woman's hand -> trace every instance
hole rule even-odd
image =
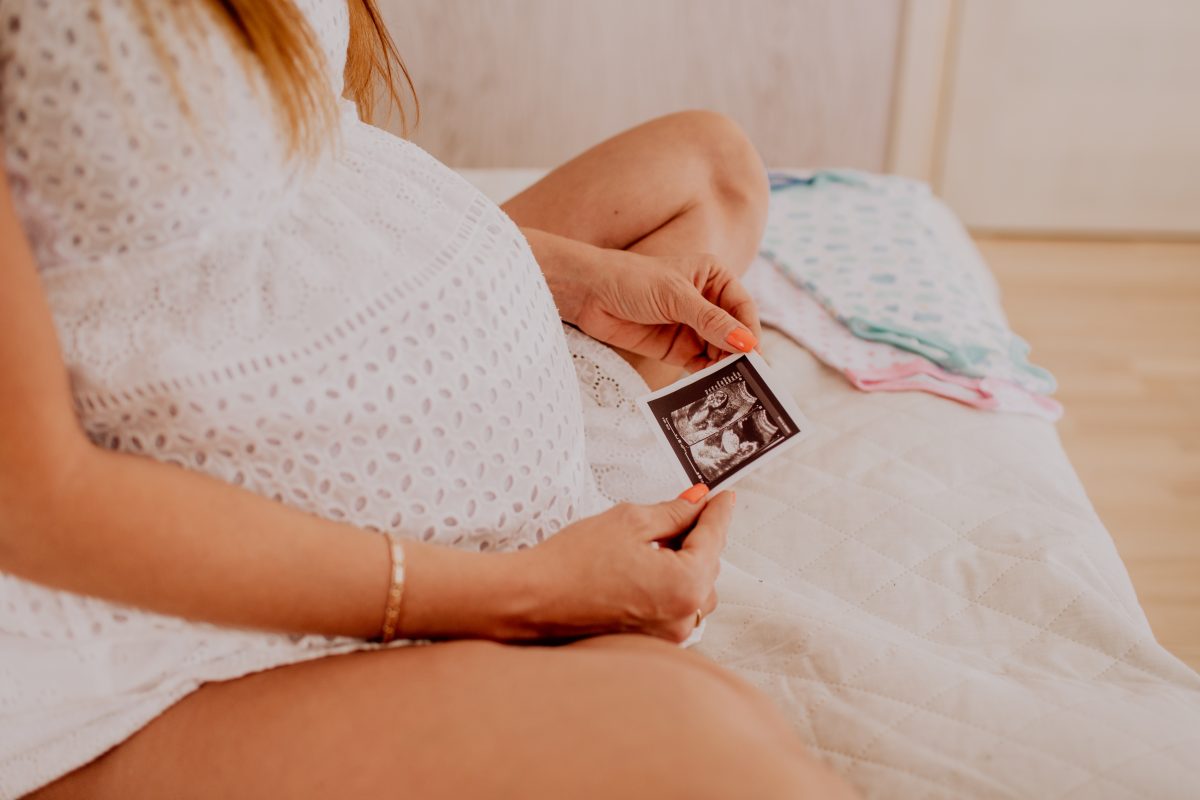
[[[748,352],[756,347],[761,332],[753,299],[732,273],[708,253],[662,257],[602,248],[533,229],[523,229],[544,273],[562,317],[596,339],[629,352],[698,371],[731,352]]]
[[[574,523],[544,543],[520,553],[524,573],[538,576],[539,602],[524,621],[532,638],[561,638],[619,632],[639,632],[677,642],[684,640],[696,627],[698,610],[706,616],[718,605],[714,587],[734,503],[734,494],[723,492],[704,505],[680,499],[653,505],[621,504],[604,513]]]
[[[730,352],[748,352],[756,347],[761,332],[753,300],[738,280],[709,254],[664,257],[647,256],[623,251],[609,251],[612,255],[596,267],[582,296],[575,324],[592,337],[616,347],[694,371],[706,367]]]

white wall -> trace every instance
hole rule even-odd
[[[424,117],[413,139],[453,166],[552,166],[607,136],[655,115],[701,106],[733,115],[749,132],[770,165],[834,164],[881,170],[884,165],[901,0],[377,0],[418,88]]]
[[[841,165],[905,173],[931,182],[971,228],[1015,233],[1200,237],[1200,0],[377,0],[413,73],[425,112],[414,139],[442,160],[459,167],[552,166],[616,131],[662,113],[695,106],[720,110],[740,120],[771,166]]]

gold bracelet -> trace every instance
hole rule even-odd
[[[405,582],[405,552],[400,538],[389,533],[384,534],[389,544],[390,560],[390,584],[387,596],[381,635],[379,641],[385,644],[391,642],[395,637],[401,609],[401,603]]]

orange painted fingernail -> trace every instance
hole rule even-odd
[[[756,338],[749,331],[742,329],[735,329],[732,333],[727,336],[726,341],[736,349],[747,353],[753,350],[757,346],[758,342]]]
[[[698,483],[683,492],[678,498],[684,499],[691,503],[695,504],[709,492],[709,488],[704,483]]]

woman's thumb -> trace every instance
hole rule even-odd
[[[646,507],[652,514],[652,522],[646,531],[647,537],[653,540],[672,538],[689,530],[696,521],[705,506],[700,500],[708,493],[707,487],[702,484],[696,484],[675,499],[650,505]]]
[[[758,344],[756,337],[749,330],[726,311],[705,299],[701,293],[693,289],[681,301],[681,317],[679,321],[692,327],[701,338],[721,350],[747,353],[753,350]]]

